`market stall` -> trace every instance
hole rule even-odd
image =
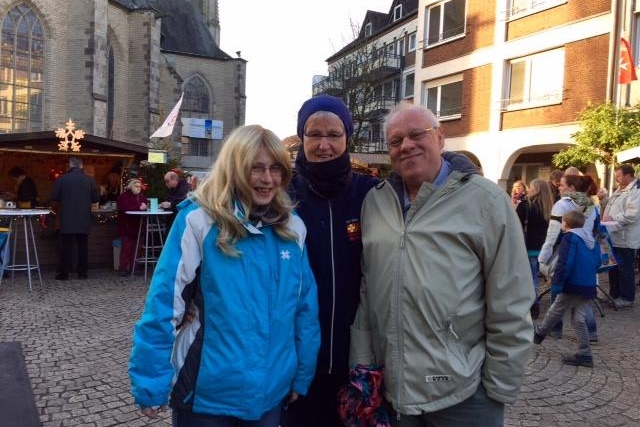
[[[16,182],[7,172],[15,167],[19,167],[34,181],[37,189],[39,207],[50,207],[49,195],[58,176],[66,171],[69,156],[80,157],[83,161],[85,173],[92,176],[103,192],[103,206],[94,206],[94,220],[89,238],[89,267],[111,265],[113,261],[112,241],[117,238],[115,206],[104,201],[116,198],[122,187],[122,178],[127,170],[138,167],[139,162],[147,158],[148,148],[133,144],[85,134],[78,141],[78,151],[61,150],[61,140],[55,131],[44,131],[15,134],[0,134],[0,196],[15,192]],[[56,266],[59,260],[58,239],[56,227],[56,215],[54,213],[33,219],[38,247],[41,265],[47,267]],[[19,242],[18,248],[24,246]]]

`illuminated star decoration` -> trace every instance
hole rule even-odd
[[[281,259],[284,260],[290,260],[290,252],[287,250],[282,250],[280,253]]]
[[[80,143],[78,141],[84,138],[85,132],[79,129],[75,129],[75,124],[70,118],[63,128],[58,128],[56,131],[56,136],[61,140],[58,144],[58,149],[61,151],[70,151],[79,152],[81,147]]]

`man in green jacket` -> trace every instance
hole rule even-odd
[[[362,235],[363,247],[361,301],[352,330],[350,363],[355,364],[378,364],[384,366],[385,397],[393,406],[392,425],[403,427],[433,426],[452,427],[472,426],[495,427],[503,425],[504,404],[515,401],[530,355],[533,331],[529,310],[535,298],[521,226],[505,191],[479,174],[479,170],[463,155],[444,152],[444,133],[433,113],[420,105],[402,104],[388,114],[385,123],[385,134],[393,171],[388,179],[371,190],[365,199],[362,214]]]

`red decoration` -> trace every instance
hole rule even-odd
[[[619,84],[628,84],[632,81],[637,79],[636,73],[629,43],[625,38],[621,38],[620,48],[619,67]]]
[[[48,178],[51,181],[56,181],[63,173],[62,169],[52,168],[49,173]]]

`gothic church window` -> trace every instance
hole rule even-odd
[[[21,132],[43,130],[44,56],[44,31],[41,23],[33,11],[23,3],[11,8],[2,21],[0,52],[0,98],[2,105],[0,109],[0,132]]]
[[[184,98],[182,107],[183,115],[187,117],[196,117],[203,114],[205,115],[209,113],[209,92],[203,80],[199,76],[194,76],[185,83],[184,88]]]
[[[183,88],[184,92],[184,97],[181,111],[182,117],[205,118],[211,118],[210,111],[210,98],[209,91],[206,84],[203,79],[198,76],[194,76],[185,83]],[[211,140],[206,138],[200,138],[190,137],[188,153],[190,156],[207,157],[211,156]]]

